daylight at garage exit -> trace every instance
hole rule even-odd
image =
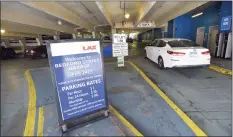
[[[122,1],[114,0],[69,0],[52,1],[0,1],[1,11],[1,136],[232,136],[232,1],[184,1],[126,0]]]

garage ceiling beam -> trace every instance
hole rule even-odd
[[[21,38],[22,37],[18,37],[8,36],[1,36],[1,39],[2,41],[7,40],[20,40]]]
[[[10,32],[8,31],[4,32],[6,33],[1,33],[1,38],[4,37],[27,37],[36,38],[38,35],[26,33]]]
[[[156,22],[156,26],[160,26],[161,25],[168,22],[168,21],[173,19],[192,10],[206,3],[208,1],[200,1],[198,2],[180,2],[180,4],[178,4],[178,6],[171,11],[164,15],[160,17],[158,21]]]
[[[75,14],[70,10],[66,8],[60,4],[56,2],[20,2],[28,6],[32,7],[36,9],[44,12],[51,15],[64,20],[71,23],[76,25],[79,26],[83,27],[90,30],[93,30],[93,25],[87,21],[83,19],[79,16]]]
[[[135,23],[136,26],[139,22],[143,20],[143,18],[147,15],[154,5],[155,5],[156,1],[152,1],[154,2],[147,2],[140,6],[139,9],[139,13],[138,17],[136,21],[136,25]]]
[[[59,26],[57,23],[44,18],[38,16],[34,16],[33,14],[22,12],[20,12],[20,9],[14,10],[10,10],[12,9],[7,6],[9,6],[8,4],[5,8],[4,3],[9,4],[5,2],[3,3],[2,1],[1,6],[1,20],[17,23],[27,25],[34,26],[51,30],[51,29],[57,31],[61,31],[69,33],[71,33],[73,32],[73,28],[69,26],[65,25],[63,25]]]
[[[38,27],[27,25],[11,22],[3,20],[1,20],[1,28],[7,31],[22,33],[26,33],[35,34],[39,35],[37,34],[53,35],[55,34],[55,31],[53,30],[46,29]]]
[[[95,4],[96,2],[97,6],[104,16],[110,25],[113,26],[114,25],[112,20],[111,17],[110,13],[109,13],[102,2],[96,1]]]

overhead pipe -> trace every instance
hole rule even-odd
[[[96,27],[106,26],[110,26],[110,24],[102,24],[100,25],[95,25],[94,28],[94,32],[96,29]]]

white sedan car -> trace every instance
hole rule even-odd
[[[162,39],[155,39],[152,43],[147,45],[145,48],[145,58],[148,58],[154,62],[157,63],[160,69],[166,68],[181,67],[202,66],[206,66],[210,65],[210,52],[207,48],[201,47],[193,42],[193,41],[187,39],[169,38],[166,38]]]

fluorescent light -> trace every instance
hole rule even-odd
[[[193,15],[192,18],[199,16],[203,14],[203,12],[200,12],[200,13]]]
[[[124,33],[123,29],[122,32],[123,33]]]
[[[128,13],[127,14],[126,12],[125,17],[127,20],[130,16],[130,14]]]
[[[62,25],[62,23],[59,19],[57,23],[60,25]]]
[[[1,29],[1,33],[5,33],[5,30]]]

